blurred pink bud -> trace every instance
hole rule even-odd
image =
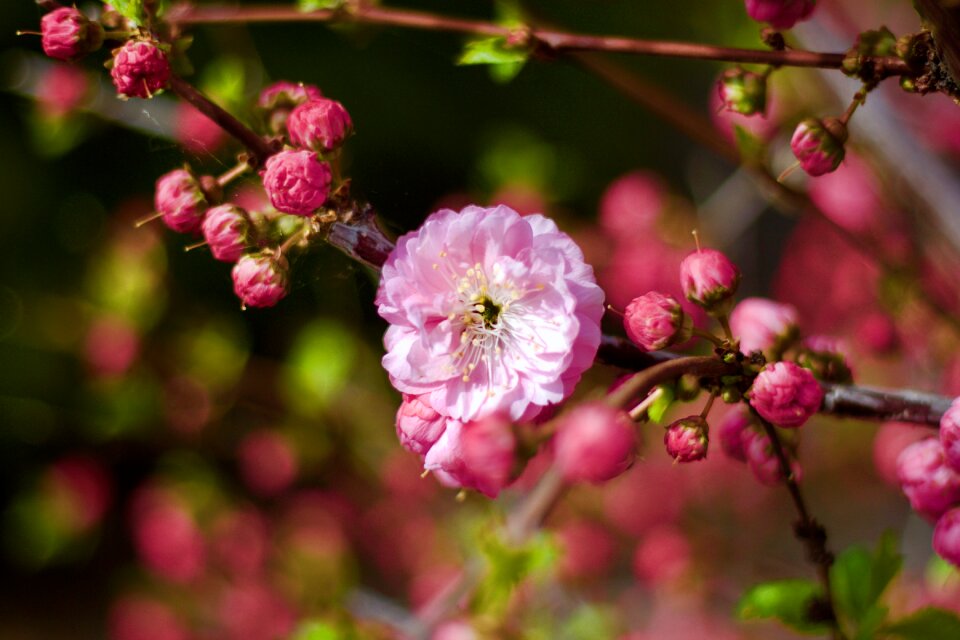
[[[729,411],[716,428],[716,433],[722,451],[732,459],[746,463],[746,455],[742,435],[745,429],[750,428],[751,422],[749,414],[744,410],[738,408]]]
[[[766,76],[737,67],[725,70],[717,83],[717,87],[721,102],[726,110],[732,111],[748,116],[764,113],[766,108],[767,84]]]
[[[162,215],[162,220],[171,230],[182,233],[192,233],[200,230],[207,207],[207,200],[199,182],[190,171],[183,169],[175,169],[160,177],[156,182],[154,204],[156,211]]]
[[[319,160],[314,152],[306,150],[297,151],[281,151],[267,159],[262,177],[264,187],[273,206],[281,212],[304,216],[309,216],[322,206],[328,197],[332,174],[328,164]]]
[[[442,416],[430,406],[428,394],[419,396],[404,394],[404,399],[398,410],[396,418],[396,425],[397,435],[403,447],[415,454],[424,455],[437,442],[446,426],[446,418]]]
[[[941,419],[939,425],[939,436],[940,442],[943,448],[946,462],[955,470],[960,471],[960,398],[955,398],[950,407],[944,414]]]
[[[786,428],[798,428],[819,410],[824,394],[820,385],[810,371],[792,362],[777,362],[765,367],[754,381],[749,392],[750,404],[766,420],[778,426]]]
[[[218,564],[234,577],[252,577],[261,573],[270,550],[270,543],[267,519],[259,512],[251,508],[246,510],[230,511],[217,518],[212,527],[211,542],[212,554]]]
[[[246,581],[227,585],[221,594],[217,613],[219,622],[224,632],[223,637],[233,640],[265,640],[289,637],[296,623],[296,614],[292,607],[282,596],[267,585],[253,581]]]
[[[438,626],[431,636],[430,640],[479,640],[478,634],[467,622],[461,621],[448,621]]]
[[[248,213],[238,206],[231,204],[225,204],[208,209],[202,223],[202,232],[213,257],[218,260],[228,262],[236,262],[250,245],[250,237],[251,225]]]
[[[206,554],[203,537],[192,516],[176,496],[161,488],[148,486],[140,489],[133,499],[131,510],[134,544],[140,557],[148,568],[159,576],[172,582],[183,583],[191,582],[200,577],[205,568]]]
[[[791,139],[791,148],[801,167],[808,175],[815,177],[835,171],[840,165],[844,157],[845,150],[844,145],[848,136],[846,126],[835,118],[827,118],[823,120],[808,118],[798,125]]]
[[[867,313],[860,318],[855,330],[855,334],[861,346],[874,353],[881,354],[886,354],[897,348],[900,340],[896,324],[888,314],[882,311],[873,311]]]
[[[708,446],[708,427],[706,421],[701,416],[690,416],[674,422],[667,427],[664,437],[664,443],[668,454],[678,463],[685,463],[698,461],[706,458]]]
[[[148,41],[129,40],[114,54],[111,76],[119,95],[125,97],[151,98],[153,94],[167,86],[171,73],[170,65],[165,53],[156,45]]]
[[[290,442],[280,433],[267,430],[260,430],[248,434],[240,443],[237,452],[241,475],[249,488],[259,496],[274,496],[286,490],[295,482],[299,469],[296,454]]]
[[[611,567],[616,555],[616,543],[612,535],[603,527],[595,523],[580,520],[568,523],[559,528],[556,535],[562,551],[559,569],[560,574],[568,579],[588,579],[602,577]]]
[[[227,140],[227,133],[211,119],[187,102],[178,102],[175,108],[173,119],[173,134],[178,143],[189,152],[196,154],[212,153],[218,150]]]
[[[671,296],[652,291],[632,300],[626,308],[624,316],[624,326],[627,334],[631,341],[645,351],[653,351],[663,349],[671,345],[686,341],[691,336],[692,322],[689,316],[685,314],[679,302]]]
[[[767,486],[775,486],[783,482],[784,477],[781,465],[773,449],[773,445],[767,435],[750,428],[742,430],[743,450],[750,470],[759,482]],[[798,483],[802,477],[802,470],[797,460],[790,460],[791,474]]]
[[[325,98],[318,98],[295,107],[285,123],[292,143],[296,146],[320,152],[327,152],[339,147],[352,132],[352,121],[346,109],[337,101]]]
[[[748,116],[727,109],[722,99],[719,91],[711,90],[709,94],[708,110],[715,127],[732,143],[736,142],[735,127],[740,128],[746,133],[763,141],[770,140],[778,131],[783,110],[782,101],[778,101],[775,94],[767,95],[766,111]],[[718,83],[722,81],[722,74],[717,79]]]
[[[90,368],[98,375],[109,377],[122,375],[130,369],[140,352],[140,338],[135,328],[122,318],[110,315],[103,315],[94,319],[88,330],[84,344],[84,356]]]
[[[790,29],[798,22],[809,17],[814,9],[816,4],[815,0],[745,0],[747,14],[754,20],[760,22],[765,22],[778,29]]]
[[[933,522],[949,509],[960,502],[960,474],[946,463],[942,446],[937,438],[929,438],[910,445],[903,450],[897,460],[898,477],[903,491],[915,511],[929,520]]]
[[[674,582],[689,570],[692,560],[691,548],[686,536],[678,528],[668,525],[662,525],[650,530],[639,542],[633,556],[633,571],[637,578],[648,585],[655,586]]]
[[[168,606],[150,598],[135,596],[125,596],[112,604],[109,615],[108,628],[108,640],[188,640],[189,636],[187,629]]]
[[[933,536],[933,548],[940,557],[956,567],[960,567],[960,508],[953,508],[940,517],[937,521]]]
[[[686,256],[680,266],[680,281],[686,298],[709,311],[722,311],[726,303],[731,300],[737,289],[741,278],[740,270],[721,252],[711,249],[699,249]]]
[[[80,67],[74,65],[55,63],[43,74],[38,83],[37,90],[37,97],[38,105],[43,114],[52,117],[61,117],[81,106],[90,86],[86,72]]]
[[[910,445],[929,436],[930,432],[928,428],[914,424],[889,422],[881,425],[874,438],[873,447],[873,461],[878,474],[887,484],[900,488],[898,473],[897,460],[902,451]]]
[[[497,416],[494,416],[465,424],[462,431],[462,457],[469,480],[465,485],[475,489],[490,497],[494,497],[511,482],[516,460],[516,442],[510,422]]]
[[[681,469],[658,456],[635,466],[623,476],[605,487],[602,495],[604,512],[607,519],[623,532],[634,537],[642,535],[651,527],[667,522],[676,522],[683,511],[688,493],[686,489],[690,469]],[[664,500],[662,494],[656,487],[670,486],[672,499]]]
[[[608,186],[600,201],[599,222],[602,229],[612,238],[618,241],[633,237],[642,236],[651,232],[664,207],[665,199],[664,187],[657,175],[646,171],[636,171],[618,178]]]
[[[64,60],[76,59],[100,48],[102,44],[104,33],[100,24],[90,20],[75,7],[62,7],[49,12],[41,18],[41,37],[42,47],[46,55],[53,58]]]
[[[272,307],[287,295],[289,284],[288,263],[284,257],[263,252],[242,256],[233,267],[232,274],[235,294],[239,297],[245,307]]]
[[[111,503],[113,491],[111,479],[103,465],[94,459],[83,456],[68,456],[57,461],[46,472],[45,483],[57,504],[58,511],[64,518],[68,527],[72,530],[82,532],[90,529],[101,521]]]
[[[323,97],[319,88],[313,85],[286,81],[278,81],[263,89],[259,95],[256,107],[266,122],[271,133],[280,134],[285,130],[286,122],[292,110],[297,106],[312,100],[316,100]]]
[[[579,405],[560,417],[554,442],[555,459],[557,467],[566,480],[573,482],[585,481],[597,484],[607,481],[623,473],[632,463],[636,445],[636,437],[633,424],[626,413],[600,402],[591,402]]]
[[[880,195],[881,191],[876,179],[865,162],[853,154],[847,154],[843,163],[835,172],[825,175],[809,184],[809,194],[811,199],[832,221],[851,231],[863,233],[875,227],[884,206]]]
[[[729,321],[732,334],[739,339],[741,351],[748,354],[754,351],[767,351],[777,349],[787,345],[798,334],[797,318],[798,314],[795,307],[763,298],[755,297],[742,299],[731,312]]]

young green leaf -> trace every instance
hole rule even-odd
[[[920,610],[909,616],[886,626],[881,630],[885,635],[906,640],[955,640],[960,637],[960,619],[953,612],[931,607]]]
[[[491,65],[491,76],[496,80],[502,82],[509,81],[519,73],[529,56],[529,49],[522,47],[512,47],[507,45],[504,37],[492,37],[469,41],[465,46],[464,52],[458,60],[458,65]]]
[[[889,584],[899,571],[902,565],[902,559],[897,549],[897,541],[895,536],[888,532],[882,536],[876,549],[871,553],[868,549],[858,546],[849,548],[838,556],[830,571],[830,578],[834,600],[838,613],[850,620],[855,626],[860,627],[868,613],[872,610]]]
[[[322,10],[334,10],[340,8],[343,4],[343,0],[297,0],[297,8],[302,12],[308,13],[310,12]]]
[[[661,425],[665,414],[675,399],[675,390],[673,384],[665,384],[657,387],[660,392],[660,394],[656,401],[648,408],[647,415],[650,420]]]
[[[102,0],[104,4],[109,4],[118,13],[138,25],[142,24],[146,18],[143,4],[143,0]]]
[[[741,599],[737,607],[737,615],[741,620],[769,618],[775,618],[791,628],[804,633],[823,634],[829,627],[823,622],[809,620],[810,608],[815,599],[821,597],[822,591],[818,584],[805,580],[785,580],[760,584],[751,588]]]

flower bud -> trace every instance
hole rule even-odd
[[[844,145],[848,136],[846,125],[835,118],[828,118],[821,120],[809,118],[802,121],[797,127],[791,139],[791,148],[801,167],[809,175],[815,177],[835,171],[843,160],[845,152]]]
[[[677,462],[682,463],[693,462],[705,459],[708,447],[708,426],[705,420],[699,416],[690,416],[673,422],[667,429],[664,438],[664,443],[668,454]]]
[[[678,301],[670,295],[652,291],[632,300],[626,308],[624,318],[624,326],[629,339],[645,351],[655,351],[689,339],[692,329],[692,320],[683,310]]]
[[[711,313],[721,313],[725,311],[728,304],[737,290],[741,276],[739,269],[721,252],[710,249],[699,249],[685,257],[680,266],[680,277],[682,288],[687,299],[699,305]]]
[[[936,438],[929,438],[910,445],[901,452],[897,460],[897,473],[901,488],[915,511],[931,521],[937,520],[949,509],[960,502],[960,474],[947,464],[944,455],[944,450]]]
[[[760,22],[766,22],[778,29],[789,29],[798,21],[808,18],[815,7],[815,0],[745,0],[747,14],[754,20]]]
[[[424,455],[437,441],[443,433],[446,423],[446,418],[434,410],[429,403],[427,395],[420,396],[404,394],[404,399],[396,415],[396,431],[401,444],[407,450],[419,455]]]
[[[939,439],[943,449],[946,462],[954,469],[960,472],[960,398],[956,398],[942,417],[939,424]]]
[[[352,121],[347,111],[339,102],[324,98],[319,98],[300,105],[293,109],[285,123],[292,143],[296,146],[311,149],[320,153],[332,150],[340,146],[352,131]]]
[[[293,444],[281,433],[265,429],[248,433],[239,444],[237,454],[241,476],[248,488],[257,495],[267,497],[279,495],[290,487],[296,481],[299,470],[299,464]]]
[[[288,117],[294,108],[309,101],[321,99],[322,94],[318,87],[308,84],[285,81],[278,81],[262,90],[257,101],[256,109],[264,119],[270,132],[274,134],[280,134],[284,131]]]
[[[103,42],[104,34],[103,29],[99,23],[90,20],[75,7],[63,7],[45,14],[41,20],[41,35],[42,47],[46,55],[53,58],[64,60],[70,60],[79,58],[100,48]]]
[[[272,307],[288,294],[289,267],[285,258],[266,252],[243,255],[234,266],[232,273],[235,294],[241,299],[244,307]]]
[[[264,187],[273,206],[279,211],[296,215],[309,216],[327,200],[332,177],[329,165],[318,160],[314,152],[305,150],[299,151],[281,151],[267,159],[262,177]]]
[[[941,516],[937,522],[933,535],[933,548],[940,557],[956,567],[960,567],[960,507],[951,509]]]
[[[763,298],[754,297],[744,299],[735,306],[730,315],[730,327],[733,335],[740,340],[740,348],[743,353],[748,354],[754,351],[762,351],[767,353],[780,352],[789,345],[798,337],[797,310],[791,305],[779,303]]]
[[[170,65],[165,53],[153,42],[130,40],[115,52],[112,64],[111,76],[119,95],[124,98],[134,97],[149,98],[155,93],[167,86],[171,73]]]
[[[199,181],[187,169],[176,169],[160,177],[156,183],[154,203],[156,211],[162,215],[162,220],[171,230],[181,233],[193,233],[201,228],[208,203]]]
[[[585,481],[597,484],[607,481],[623,473],[632,464],[636,440],[633,425],[626,413],[599,402],[580,404],[560,418],[554,442],[556,465],[565,479],[571,482]]]
[[[78,65],[55,63],[47,70],[43,72],[38,82],[36,98],[38,107],[44,116],[56,118],[63,117],[68,115],[82,105],[90,89],[90,83],[86,72]]]
[[[735,409],[728,412],[724,418],[716,428],[715,432],[719,440],[721,449],[730,459],[746,462],[746,454],[744,450],[743,435],[744,431],[749,429],[751,422],[750,415],[746,411]]]
[[[767,421],[784,428],[798,428],[818,411],[824,396],[824,392],[811,372],[792,362],[777,362],[765,367],[755,379],[749,392],[750,404]]]
[[[774,451],[772,443],[767,435],[750,428],[746,428],[741,432],[742,447],[748,466],[758,482],[767,486],[776,486],[784,481],[784,476],[780,462]],[[790,460],[791,473],[795,481],[799,482],[802,476],[802,470],[797,460]]]
[[[510,422],[495,415],[487,418],[465,424],[462,429],[461,438],[462,458],[469,480],[463,484],[493,498],[510,483],[516,459],[516,443]]]
[[[717,85],[721,102],[726,110],[746,115],[763,114],[766,109],[767,78],[760,74],[737,67],[725,71],[721,76]]]
[[[239,259],[250,244],[251,223],[247,212],[238,206],[231,204],[224,204],[208,210],[202,222],[202,232],[211,252],[215,259],[227,262],[235,262]]]

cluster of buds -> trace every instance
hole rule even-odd
[[[933,536],[933,546],[937,554],[955,566],[960,566],[960,398],[957,398],[940,420],[939,438],[928,438],[912,444],[903,450],[897,460],[897,474],[903,491],[915,511],[929,521],[936,523]]]
[[[760,429],[753,417],[747,411],[735,410],[727,414],[717,427],[717,435],[722,452],[732,460],[746,464],[759,483],[769,486],[774,486],[784,481],[783,467],[775,453],[773,444],[768,435]],[[798,461],[793,458],[789,451],[785,451],[790,461],[790,472],[794,480],[799,480],[803,474]]]

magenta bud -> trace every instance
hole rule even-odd
[[[933,535],[933,548],[940,557],[956,567],[960,567],[960,508],[953,508],[938,519]]]
[[[810,16],[815,7],[815,0],[745,0],[747,14],[754,20],[760,22],[765,22],[778,29],[788,29],[793,27],[795,23]]]
[[[404,394],[404,399],[396,414],[396,431],[402,446],[413,453],[423,455],[434,445],[443,433],[446,423],[446,418],[433,409],[428,400],[428,394],[420,396]]]
[[[931,521],[935,521],[949,509],[960,502],[960,474],[946,463],[943,449],[938,440],[933,437],[909,445],[901,452],[897,460],[897,473],[901,488],[915,511]]]
[[[235,294],[241,299],[244,307],[272,307],[288,294],[289,269],[286,259],[267,252],[243,255],[234,266],[232,273]]]
[[[495,497],[510,483],[516,460],[516,442],[510,422],[499,417],[493,416],[481,420],[464,424],[461,435],[461,450],[464,467],[469,480],[463,485],[475,489],[489,497]]]
[[[154,43],[146,41],[130,40],[115,52],[110,73],[118,93],[122,97],[150,98],[153,94],[167,86],[171,73],[170,65],[165,53]]]
[[[741,276],[739,269],[721,252],[711,249],[698,249],[690,254],[681,262],[680,271],[681,286],[687,299],[695,303],[711,313],[724,313],[738,287]]]
[[[103,42],[104,34],[103,29],[99,23],[90,20],[75,7],[63,7],[45,14],[41,20],[41,35],[42,47],[46,55],[53,58],[72,61],[100,48]]]
[[[942,417],[939,424],[939,439],[943,449],[946,462],[954,469],[960,472],[960,398],[956,398]]]
[[[799,330],[797,324],[797,310],[791,305],[779,303],[764,298],[754,297],[744,299],[735,306],[730,315],[730,327],[733,334],[740,342],[740,349],[747,354],[756,351],[770,352],[778,351],[787,346],[797,338]]]
[[[579,405],[560,417],[554,442],[556,465],[565,479],[571,482],[587,481],[596,484],[602,483],[623,473],[632,464],[636,442],[636,438],[632,422],[626,413],[599,402],[592,402]]]
[[[683,342],[690,338],[692,327],[692,320],[683,310],[678,301],[670,295],[652,291],[632,300],[626,308],[624,318],[624,326],[629,339],[646,352],[663,349],[673,344]]]
[[[844,145],[848,136],[846,126],[835,118],[827,118],[821,121],[813,118],[809,118],[802,121],[797,127],[791,140],[791,148],[802,169],[811,176],[816,177],[835,171],[843,160],[845,153]]]
[[[746,115],[762,114],[766,111],[767,81],[766,76],[737,67],[738,68],[727,69],[721,76],[717,84],[719,94],[722,105],[727,110]]]
[[[767,486],[776,486],[784,481],[783,469],[768,436],[751,428],[746,428],[741,432],[742,447],[748,467],[759,482]],[[791,473],[795,481],[799,482],[802,476],[802,470],[797,460],[790,460]]]
[[[185,169],[175,169],[160,177],[156,183],[154,202],[155,210],[162,215],[162,220],[171,230],[181,233],[192,233],[199,230],[203,222],[208,203],[198,179]]]
[[[218,260],[228,262],[236,262],[250,245],[250,238],[251,224],[249,216],[245,210],[233,204],[224,204],[208,210],[202,222],[202,232],[212,255]]]
[[[810,371],[792,362],[783,361],[767,365],[754,381],[749,393],[750,404],[764,419],[778,426],[786,428],[798,428],[819,410],[824,394],[821,386]]]
[[[667,427],[664,437],[664,443],[668,454],[678,463],[685,463],[698,461],[706,458],[708,446],[708,426],[704,418],[697,416],[690,416],[676,421]]]
[[[263,89],[260,94],[255,108],[265,120],[270,131],[274,134],[279,134],[284,131],[288,117],[294,108],[309,101],[321,99],[323,94],[318,87],[308,84],[285,81],[278,81]]]
[[[751,422],[750,415],[746,411],[735,409],[728,412],[719,425],[714,428],[722,450],[729,458],[743,462],[747,461],[746,454],[744,450],[743,435],[744,431],[749,429]]]
[[[332,177],[329,165],[318,160],[314,152],[305,150],[298,151],[281,151],[268,158],[262,175],[264,187],[273,206],[281,212],[304,216],[309,216],[324,204],[328,196]]]
[[[313,150],[322,153],[338,148],[352,132],[352,122],[348,113],[341,103],[325,98],[318,98],[302,104],[293,109],[285,123],[292,143],[296,146]]]

